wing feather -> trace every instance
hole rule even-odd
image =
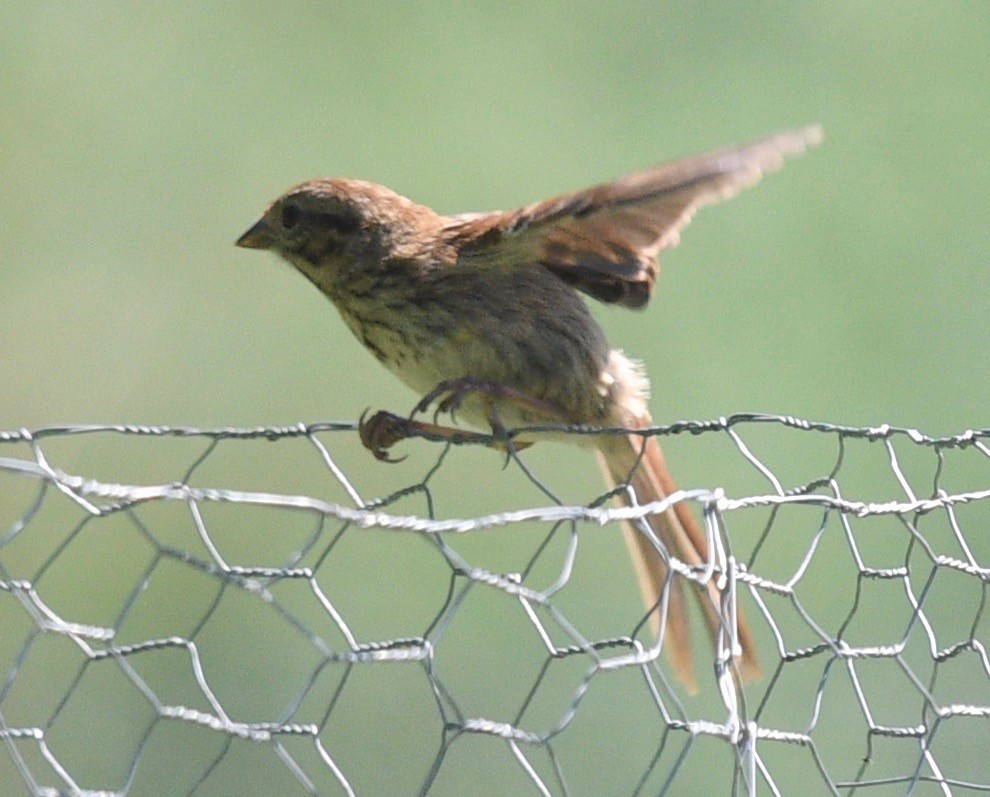
[[[660,250],[678,245],[680,231],[703,205],[726,199],[758,181],[764,173],[780,168],[786,156],[799,154],[822,140],[821,128],[814,126],[783,132],[751,143],[688,158],[638,172],[584,190],[555,197],[514,210],[457,215],[446,219],[446,239],[457,245],[463,256],[485,256],[502,263],[540,262],[565,281],[597,299],[634,308],[645,306],[651,294],[658,272],[656,257]]]

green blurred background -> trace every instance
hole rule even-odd
[[[231,243],[273,195],[303,178],[339,174],[374,179],[444,212],[509,207],[673,157],[811,122],[824,124],[828,144],[736,201],[703,213],[685,233],[682,248],[666,255],[658,299],[645,315],[601,312],[614,341],[645,360],[656,381],[655,414],[660,418],[705,417],[742,409],[770,410],[855,423],[891,422],[943,433],[984,423],[985,273],[990,227],[986,221],[990,17],[982,3],[705,4],[501,4],[485,8],[456,4],[227,4],[224,12],[55,3],[2,12],[2,51],[3,330],[5,374],[0,401],[8,425],[101,420],[220,424],[353,416],[368,403],[406,405],[412,398],[360,351],[309,285],[274,262],[233,248]],[[349,390],[338,389],[342,368],[348,369]]]
[[[273,195],[310,176],[347,175],[371,179],[445,212],[509,207],[610,178],[639,167],[815,121],[824,124],[826,143],[725,206],[704,210],[684,233],[681,248],[665,254],[658,296],[642,315],[595,307],[614,343],[645,362],[654,382],[653,413],[659,423],[756,409],[854,425],[891,423],[943,435],[986,425],[990,156],[990,15],[984,2],[969,2],[697,3],[228,3],[216,8],[89,3],[6,4],[0,12],[0,195],[6,220],[0,229],[0,429],[83,422],[198,425],[262,425],[355,417],[368,406],[407,409],[415,398],[363,351],[322,297],[282,263],[232,246]],[[111,459],[101,443],[83,437],[62,444],[55,464],[67,471],[123,480],[178,478],[194,456],[146,441],[125,459]],[[447,473],[446,517],[546,501],[526,491],[482,451],[459,460],[494,487],[475,497]],[[334,437],[335,452],[362,493],[371,497],[416,480],[435,451],[392,472],[372,461],[352,438]],[[316,461],[302,457],[273,474],[220,463],[203,482],[317,493]],[[586,502],[601,492],[593,464],[550,447],[533,458],[567,500]],[[420,750],[378,737],[381,750],[402,748],[386,767],[413,767],[398,792],[418,782],[436,747],[436,727]],[[715,484],[706,448],[685,442],[675,452],[684,485]],[[479,774],[438,786],[436,794],[464,794],[465,782],[488,783],[493,794],[528,793],[528,781],[495,783],[479,763]],[[628,574],[615,537],[601,542],[604,573]],[[395,600],[447,589],[442,567]],[[385,543],[354,552],[356,572],[376,571]],[[788,438],[780,468],[799,467],[802,443]],[[207,793],[271,793],[244,783]],[[899,497],[881,474],[875,501]],[[478,537],[467,548],[480,556],[497,543]],[[499,765],[519,779],[518,769],[500,747]],[[616,594],[633,602],[635,589],[623,581]],[[417,696],[426,717],[434,710],[425,692]],[[236,784],[237,766],[230,761],[224,775]]]

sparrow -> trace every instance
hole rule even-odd
[[[637,311],[647,306],[658,277],[658,252],[678,245],[681,231],[700,206],[730,197],[822,139],[821,129],[810,126],[629,174],[619,179],[510,210],[442,215],[383,186],[354,178],[314,179],[291,188],[268,205],[260,219],[235,242],[241,247],[271,250],[290,263],[335,305],[346,325],[376,359],[422,397],[413,414],[435,406],[480,430],[490,429],[505,447],[520,449],[538,440],[560,439],[595,449],[606,480],[620,502],[644,504],[665,499],[677,491],[656,437],[642,433],[653,424],[647,405],[649,381],[641,365],[611,345],[580,294]],[[675,674],[690,693],[696,690],[685,588],[695,594],[714,644],[724,632],[734,643],[734,673],[744,681],[759,675],[753,636],[741,610],[732,630],[716,580],[688,579],[668,567],[669,556],[702,574],[711,561],[707,535],[684,500],[634,526],[623,529],[653,631],[659,634]],[[361,426],[362,441],[383,460],[389,447],[412,433],[492,441],[492,437],[380,412]],[[555,424],[627,431],[580,435],[546,429]]]

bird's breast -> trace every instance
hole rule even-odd
[[[440,382],[467,379],[508,387],[520,394],[560,407],[565,417],[551,420],[513,402],[503,403],[497,408],[501,422],[507,426],[552,422],[594,423],[604,416],[609,399],[607,372],[609,346],[601,329],[575,291],[541,267],[508,271],[457,265],[407,284],[404,290],[351,291],[332,297],[348,327],[372,354],[420,396],[432,391]],[[486,404],[482,396],[467,399],[458,414],[473,425],[486,426]]]

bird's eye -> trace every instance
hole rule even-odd
[[[281,223],[284,229],[291,230],[300,222],[301,212],[298,206],[291,203],[286,203],[281,210]]]

